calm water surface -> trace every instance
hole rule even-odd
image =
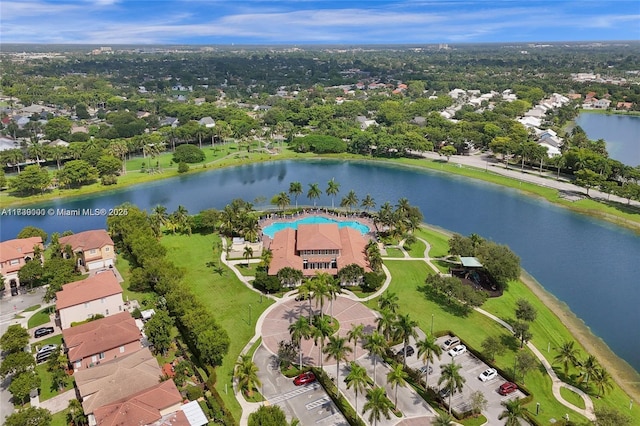
[[[556,207],[544,201],[523,196],[514,190],[440,173],[361,163],[330,161],[291,162],[283,161],[189,175],[80,200],[61,200],[41,206],[45,208],[110,208],[128,201],[149,210],[160,203],[172,211],[182,204],[192,213],[209,208],[222,208],[234,198],[253,200],[259,197],[269,200],[277,193],[288,190],[291,181],[302,182],[306,192],[309,183],[319,183],[322,190],[332,177],[341,185],[338,200],[353,188],[361,200],[368,192],[374,197],[378,207],[387,200],[393,204],[404,196],[421,208],[427,222],[465,235],[477,233],[487,238],[510,246],[522,259],[522,266],[548,290],[560,299],[618,354],[636,369],[640,368],[640,238],[627,230]],[[31,224],[50,232],[75,231],[105,227],[105,217],[58,217],[32,218],[4,216],[1,223],[0,235],[2,240],[13,238],[22,227]],[[331,205],[331,199],[325,195],[317,205]],[[310,204],[303,194],[298,200],[300,204]]]
[[[635,166],[640,165],[640,116],[628,116],[611,114],[587,113],[582,113],[576,118],[576,123],[584,129],[589,139],[594,140],[601,139],[605,140],[608,153],[610,157],[628,165]]]

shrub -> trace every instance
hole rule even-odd
[[[117,181],[118,179],[116,175],[105,175],[101,177],[101,184],[105,186],[108,186],[117,184]]]
[[[361,287],[364,292],[372,292],[377,290],[382,284],[384,280],[384,275],[373,272],[368,272],[364,274],[364,278]]]
[[[283,287],[279,279],[275,276],[270,276],[265,272],[261,271],[257,271],[253,285],[256,289],[266,293],[274,293],[278,291]]]
[[[141,319],[142,317],[142,315],[139,308],[135,308],[132,312],[132,316],[136,319]]]
[[[178,173],[185,173],[189,171],[189,165],[185,162],[180,162],[178,166]]]
[[[187,387],[186,391],[186,395],[189,400],[192,401],[196,400],[202,397],[203,395],[203,391],[200,387],[191,385]]]
[[[203,161],[205,158],[205,154],[201,149],[196,146],[188,144],[184,144],[177,147],[173,155],[173,161],[177,163],[197,163]]]
[[[324,135],[309,135],[295,139],[292,144],[293,149],[299,152],[305,152],[309,151],[321,154],[324,153],[341,153],[347,151],[347,143],[336,137]]]

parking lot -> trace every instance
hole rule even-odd
[[[499,375],[485,382],[481,381],[478,377],[488,366],[468,351],[453,358],[444,350],[439,361],[436,356],[432,364],[433,369],[428,379],[429,386],[440,390],[445,384],[437,385],[441,375],[441,365],[451,364],[452,358],[456,364],[462,365],[460,373],[465,380],[462,392],[457,392],[451,396],[451,407],[460,413],[471,409],[471,394],[476,391],[482,391],[487,401],[487,409],[482,412],[487,417],[489,424],[499,424],[503,422],[497,418],[504,409],[500,402],[518,398],[524,398],[524,394],[519,390],[504,396],[498,393],[498,389],[506,380]],[[426,364],[417,356],[417,352],[413,355],[407,358],[407,365],[414,369],[418,369]],[[438,345],[442,345],[449,336],[444,336],[437,339]],[[411,340],[411,344],[415,349],[415,341]],[[401,344],[393,349],[402,349]],[[445,402],[450,401],[447,396]]]
[[[261,392],[265,397],[270,405],[277,405],[281,407],[289,420],[296,417],[302,425],[348,426],[348,423],[340,411],[317,381],[306,385],[297,386],[293,383],[293,379],[287,378],[280,373],[276,357],[261,346],[254,355],[254,361],[259,368],[258,375],[262,383]]]

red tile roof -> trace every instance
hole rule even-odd
[[[68,236],[59,238],[60,247],[64,248],[67,244],[71,246],[74,252],[80,250],[84,251],[92,249],[99,249],[107,245],[115,245],[106,230],[92,230],[88,231],[82,232]]]
[[[97,425],[102,426],[131,426],[148,425],[154,423],[162,418],[161,411],[182,403],[182,398],[173,380],[167,380],[147,389],[109,404],[103,406],[95,410],[94,414]],[[183,413],[183,420],[187,422],[171,422],[172,425],[188,425],[189,423]],[[182,412],[178,407],[178,412]]]
[[[41,237],[29,237],[31,238],[16,239],[4,241],[0,243],[0,262],[7,262],[11,260],[23,258],[29,255],[33,256],[34,250],[34,246],[38,245],[43,250],[43,246]]]
[[[56,293],[56,309],[59,310],[109,296],[122,293],[122,289],[113,272],[109,270],[97,274],[83,280],[63,285],[63,290]]]
[[[320,249],[326,249],[339,250],[341,247],[341,242],[338,225],[334,224],[300,224],[298,227],[296,244],[296,248],[298,251]]]
[[[141,334],[136,324],[134,319],[129,312],[124,312],[74,327],[62,330],[65,345],[68,350],[68,358],[72,363],[90,356],[126,345],[140,340]]]

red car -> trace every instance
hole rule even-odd
[[[314,382],[316,379],[315,374],[311,372],[307,372],[299,375],[294,379],[294,384],[297,386],[303,385]]]
[[[516,384],[511,382],[506,382],[501,385],[500,386],[498,390],[499,394],[503,395],[507,395],[517,390],[518,388]]]

